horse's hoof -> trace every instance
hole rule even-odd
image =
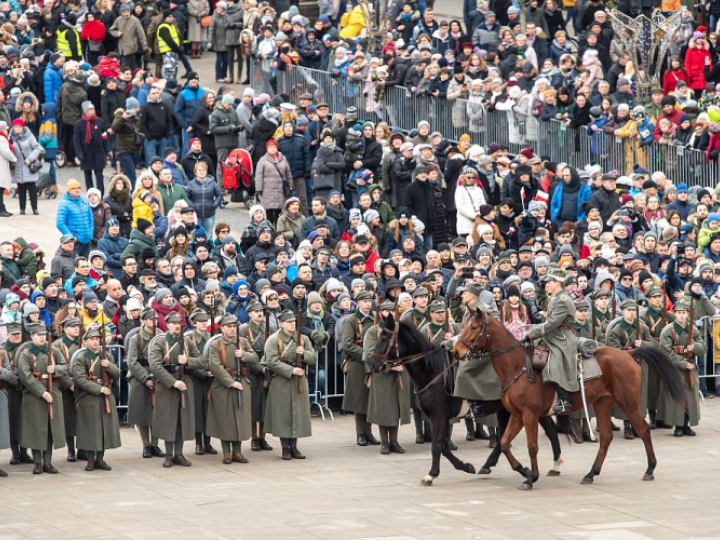
[[[490,468],[486,467],[482,467],[478,473],[476,474],[483,475],[488,475],[492,472]]]
[[[476,472],[475,468],[472,464],[468,463],[467,465],[466,463],[465,471],[469,474],[476,474]]]
[[[582,485],[589,485],[593,483],[593,478],[591,477],[584,477],[581,482]]]
[[[552,468],[549,472],[548,470],[547,476],[553,477],[560,476],[561,472],[557,470],[553,469]]]
[[[644,481],[653,481],[654,479],[654,475],[652,474],[644,474],[643,478],[641,479]]]
[[[420,485],[424,487],[429,487],[433,485],[434,477],[430,476],[426,476],[421,479]]]
[[[523,483],[519,488],[519,490],[524,490],[524,491],[533,489],[533,484],[531,483]]]

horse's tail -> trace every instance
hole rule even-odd
[[[558,432],[565,435],[569,444],[572,442],[582,436],[578,430],[579,423],[573,421],[573,418],[569,415],[557,415],[555,416]]]
[[[650,369],[655,369],[659,378],[665,386],[671,400],[678,405],[684,404],[686,398],[685,387],[685,381],[676,367],[672,362],[668,355],[658,348],[654,347],[641,347],[630,351],[631,356],[636,359],[644,360],[648,365]]]

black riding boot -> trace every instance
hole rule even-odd
[[[477,418],[478,417],[482,417],[486,415],[484,410],[484,406],[482,401],[477,401],[471,400],[470,403],[472,415]]]
[[[558,395],[558,403],[552,408],[556,414],[568,414],[572,411],[572,407],[570,402],[570,398],[568,392],[563,388],[556,384],[554,385]]]

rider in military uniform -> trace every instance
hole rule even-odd
[[[557,414],[569,414],[572,409],[568,392],[575,392],[579,390],[577,371],[577,340],[573,328],[575,320],[575,305],[564,289],[566,274],[563,270],[551,269],[543,278],[546,284],[546,291],[550,296],[547,309],[547,317],[544,323],[532,325],[527,335],[527,339],[532,340],[541,339],[546,344],[550,351],[548,362],[542,373],[544,383],[551,383],[555,386],[558,396],[558,402],[553,409]]]
[[[280,438],[282,447],[282,460],[305,459],[304,455],[297,449],[297,438],[311,436],[311,420],[307,379],[304,367],[297,367],[296,355],[302,355],[302,364],[311,365],[317,364],[317,356],[308,337],[301,335],[302,344],[297,343],[296,321],[295,314],[291,311],[284,311],[279,316],[280,330],[268,338],[265,345],[265,356],[267,367],[272,373],[265,418],[266,431]],[[298,376],[301,380],[298,393]]]
[[[668,323],[672,323],[675,319],[674,313],[668,312],[665,295],[661,289],[657,287],[652,287],[644,294],[648,300],[647,308],[641,312],[641,320],[648,326],[650,334],[655,342],[655,346],[659,346],[659,342],[661,331]],[[649,368],[647,400],[648,412],[650,420],[650,429],[663,428],[671,428],[672,426],[656,419],[659,393],[660,389],[660,379],[655,369]]]
[[[131,425],[137,426],[143,445],[143,458],[160,457],[165,457],[165,453],[158,447],[158,439],[154,432],[151,436],[151,429],[153,425],[155,382],[150,371],[148,358],[150,341],[156,334],[157,313],[151,308],[145,308],[140,315],[142,325],[139,331],[126,343],[127,351],[128,368],[132,376],[130,380],[130,390],[127,421]]]
[[[208,404],[207,395],[213,382],[211,373],[208,366],[204,365],[201,369],[191,370],[188,374],[194,379],[193,383],[194,391],[193,395],[195,410],[195,436],[196,442],[195,455],[211,454],[216,456],[217,452],[211,445],[211,437],[205,433],[206,420],[208,412]],[[196,308],[189,317],[189,321],[193,329],[186,334],[186,338],[194,344],[198,351],[202,354],[206,343],[211,336],[208,330],[208,323],[210,316],[206,310]]]
[[[120,379],[120,369],[103,354],[100,341],[103,337],[99,329],[93,327],[84,336],[85,349],[79,352],[73,363],[72,380],[76,387],[77,419],[77,438],[78,446],[86,451],[88,459],[85,470],[89,472],[98,469],[110,472],[111,468],[104,460],[105,450],[120,447],[121,443],[116,403],[112,388],[112,381]]]
[[[607,290],[599,289],[594,292],[592,296],[593,306],[593,311],[592,315],[593,323],[595,327],[594,338],[600,345],[604,345],[607,328],[612,319],[612,314],[609,308],[610,294]]]
[[[76,462],[78,458],[82,460],[87,460],[86,449],[81,447],[76,454],[75,438],[77,431],[77,420],[76,397],[72,372],[65,377],[57,377],[63,393],[63,403],[67,451],[67,461]],[[62,330],[60,339],[56,339],[53,343],[53,353],[56,358],[61,357],[69,367],[73,356],[81,347],[80,340],[80,320],[76,317],[69,317],[60,323]]]
[[[367,419],[369,423],[378,425],[381,439],[381,454],[386,455],[392,452],[402,454],[406,452],[398,442],[398,435],[399,425],[410,423],[410,379],[403,366],[389,367],[384,364],[382,370],[373,374],[369,394],[368,414]],[[377,323],[371,326],[365,334],[363,345],[363,362],[369,362],[388,317],[395,308],[395,304],[387,299],[379,305],[379,319]]]
[[[53,448],[59,449],[65,446],[65,439],[62,391],[59,384],[53,384],[52,393],[48,389],[50,378],[62,377],[68,374],[68,368],[62,357],[55,358],[48,355],[47,329],[44,323],[32,323],[28,328],[32,341],[27,344],[19,354],[18,362],[19,378],[24,388],[22,404],[22,426],[20,446],[32,449],[34,463],[33,474],[49,473],[56,475],[57,471],[52,464],[52,456]],[[50,406],[53,411],[53,418],[50,417]]]
[[[606,335],[605,345],[625,351],[629,351],[642,346],[655,346],[655,342],[652,338],[647,325],[640,322],[640,334],[637,334],[637,323],[638,305],[635,300],[628,299],[620,303],[618,307],[621,312],[621,316],[609,325]],[[640,409],[643,414],[647,408],[648,367],[645,362],[641,360],[642,376],[642,381],[640,397]],[[626,415],[619,407],[615,406],[612,414],[615,418],[622,419],[624,424],[624,437],[629,440],[635,439],[633,429]]]
[[[354,413],[357,438],[357,445],[362,446],[381,444],[372,434],[371,425],[367,420],[369,393],[365,380],[367,374],[365,365],[362,358],[364,337],[365,333],[374,323],[372,312],[373,297],[371,293],[363,291],[356,296],[357,308],[355,313],[347,318],[342,329],[341,339],[343,346],[343,353],[347,368],[346,373],[347,377],[342,409]]]
[[[204,362],[194,344],[183,336],[182,319],[179,313],[174,312],[166,317],[168,332],[162,336],[156,338],[151,342],[149,356],[149,368],[157,382],[153,428],[153,434],[165,441],[166,451],[163,467],[168,468],[175,464],[186,467],[192,466],[183,454],[183,443],[187,440],[193,440],[195,431],[195,416],[193,395],[194,389],[192,377],[185,376],[184,370],[200,369],[204,366]]]
[[[272,450],[272,446],[265,441],[264,420],[267,401],[268,390],[265,384],[267,368],[264,361],[264,349],[266,338],[270,331],[269,322],[266,318],[264,306],[259,301],[251,301],[246,309],[251,320],[239,327],[240,335],[247,340],[258,357],[259,361],[249,365],[250,371],[249,377],[251,392],[252,431],[251,451]]]
[[[23,342],[22,324],[7,324],[7,341],[0,346],[0,362],[3,366],[1,379],[7,382],[8,403],[9,408],[10,445],[12,456],[8,464],[15,465],[22,463],[33,463],[32,459],[27,453],[27,449],[20,447],[23,387],[18,378],[19,371],[17,353]]]
[[[247,463],[248,459],[243,456],[241,450],[241,442],[251,438],[252,410],[251,386],[248,377],[250,373],[250,365],[258,363],[258,356],[245,338],[237,336],[238,320],[234,314],[226,313],[220,322],[222,337],[211,342],[208,355],[209,368],[213,375],[208,408],[207,433],[222,440],[223,464],[240,463]]]
[[[699,424],[700,412],[698,390],[699,384],[697,368],[694,360],[696,356],[706,354],[706,348],[702,334],[694,329],[692,343],[689,339],[690,322],[689,317],[690,304],[683,300],[674,305],[676,319],[662,330],[660,337],[660,348],[669,355],[674,365],[681,371],[683,378],[686,382],[686,397],[684,405],[674,403],[667,395],[665,390],[661,387],[658,406],[658,419],[675,426],[674,436],[696,436],[691,427]]]

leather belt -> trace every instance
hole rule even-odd
[[[145,367],[148,367],[149,365],[148,359],[142,358],[138,358],[137,361],[138,364]]]
[[[48,374],[34,373],[32,373],[32,376],[38,380],[47,379],[48,379]]]
[[[673,351],[677,354],[687,354],[687,347],[680,345],[678,346],[674,346],[672,347]]]
[[[174,364],[164,364],[163,366],[165,370],[169,373],[174,373],[178,370],[179,366],[180,365]]]

